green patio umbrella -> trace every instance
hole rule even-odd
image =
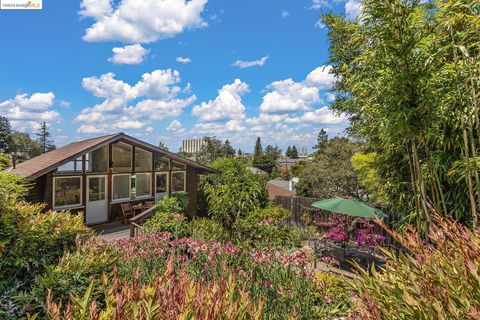
[[[312,206],[320,209],[332,212],[339,213],[347,215],[356,217],[369,218],[376,218],[374,217],[383,218],[387,216],[380,210],[369,206],[357,200],[351,199],[335,198],[318,201],[313,203],[312,202]]]

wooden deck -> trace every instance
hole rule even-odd
[[[103,239],[110,242],[117,240],[126,239],[130,237],[130,226],[121,222],[113,222],[92,227],[99,236]]]

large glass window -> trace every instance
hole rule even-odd
[[[57,168],[56,173],[61,174],[61,173],[65,173],[82,172],[82,157],[78,157],[78,158],[68,162]]]
[[[164,193],[168,192],[168,174],[166,173],[156,173],[156,180],[155,189],[156,187],[155,193],[158,194]]]
[[[129,174],[124,174],[120,175],[113,175],[112,178],[112,200],[130,200],[131,196],[131,178]]]
[[[132,168],[132,146],[128,144],[121,142],[116,143],[112,144],[112,167],[113,171],[118,172],[130,172]]]
[[[185,190],[186,173],[184,172],[172,172],[172,182],[171,184],[172,192],[184,192]]]
[[[105,200],[106,192],[106,178],[102,176],[103,177],[95,177],[89,176],[87,182],[88,180],[88,200],[89,202],[100,201]]]
[[[172,170],[184,170],[186,169],[185,165],[178,162],[172,161]]]
[[[86,163],[87,171],[90,172],[107,172],[108,170],[108,145],[106,145],[98,149],[94,150],[86,155]]]
[[[152,152],[144,150],[139,148],[135,148],[135,170],[136,172],[147,171],[151,171],[152,169]]]
[[[142,173],[137,173],[135,176],[135,198],[148,197],[152,196],[151,195],[151,175],[149,172],[148,174]]]
[[[81,177],[55,177],[53,181],[54,181],[54,206],[55,208],[72,206],[81,205],[82,200],[81,197]]]
[[[156,155],[155,157],[154,164],[155,171],[164,171],[168,170],[169,166],[169,162],[167,158]]]

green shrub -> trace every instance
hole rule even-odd
[[[10,210],[14,207],[17,202],[22,200],[27,193],[28,193],[29,185],[28,181],[24,178],[17,175],[4,173],[0,173],[0,212],[3,216],[6,210]]]
[[[184,212],[187,207],[188,207],[189,201],[189,197],[184,193],[182,192],[172,193],[171,198],[172,198],[176,199],[180,208],[180,211],[178,212]]]
[[[453,220],[436,217],[428,233],[429,242],[422,240],[417,231],[411,227],[404,235],[392,231],[391,236],[405,248],[406,252],[398,255],[388,250],[382,250],[387,257],[385,266],[379,269],[373,268],[371,272],[358,268],[362,279],[350,282],[357,296],[358,319],[480,319],[480,235],[477,230],[472,231]]]
[[[176,238],[190,236],[190,229],[185,216],[181,212],[185,209],[188,204],[188,197],[183,194],[179,193],[171,196],[172,197],[167,197],[158,202],[153,217],[147,220],[143,226],[146,233],[151,234],[155,232],[169,232]]]
[[[6,168],[10,165],[10,156],[6,154],[0,154],[0,170],[4,170]]]
[[[333,273],[325,272],[320,272],[315,275],[316,289],[315,294],[326,301],[328,303],[319,306],[319,313],[325,315],[332,314],[332,309],[338,316],[343,315],[350,315],[349,319],[355,319],[355,314],[351,312],[353,304],[352,294],[348,285],[348,281],[344,276]]]
[[[237,220],[242,218],[265,205],[266,195],[265,181],[260,177],[250,172],[241,160],[234,158],[222,158],[212,162],[211,167],[218,170],[220,174],[212,174],[202,178],[203,191],[207,197],[207,200],[211,217],[220,223],[229,232],[231,232]]]
[[[97,237],[95,237],[80,244],[76,252],[67,252],[60,260],[58,264],[47,267],[45,272],[36,279],[32,294],[37,300],[42,302],[46,300],[48,289],[51,289],[51,297],[56,301],[60,300],[67,301],[71,294],[79,294],[84,292],[92,282],[94,287],[93,295],[98,297],[101,285],[101,274],[111,274],[113,268],[119,261],[120,255],[115,245],[108,243]]]
[[[166,197],[161,200],[157,203],[155,211],[157,212],[172,213],[179,213],[183,211],[186,206],[184,207],[183,207],[181,202],[180,201],[180,197],[177,193],[176,195],[170,197]]]
[[[191,233],[193,238],[205,241],[212,240],[216,241],[223,242],[227,241],[228,237],[227,233],[221,225],[217,222],[211,219],[205,218],[196,218],[189,223],[190,225]]]
[[[0,261],[0,291],[9,293],[0,302],[0,310],[6,305],[11,306],[6,317],[13,318],[23,313],[28,303],[28,297],[23,297],[25,292],[28,292],[36,277],[40,275],[50,266],[57,263],[64,253],[72,251],[76,248],[76,238],[81,237],[89,237],[93,234],[90,229],[86,228],[81,215],[75,216],[67,212],[56,212],[52,211],[42,212],[44,206],[39,204],[33,205],[20,202],[11,210],[3,210],[1,216],[3,249]],[[0,319],[3,314],[0,312]]]
[[[244,245],[249,245],[254,247],[274,249],[284,247],[291,247],[297,245],[302,238],[303,233],[299,228],[295,228],[290,226],[286,223],[286,219],[290,216],[290,212],[282,207],[272,206],[263,209],[259,209],[249,214],[244,218],[238,220],[235,226],[235,241]]]
[[[92,235],[92,231],[84,226],[82,215],[72,215],[69,211],[59,212],[52,211],[42,212],[44,206],[40,204],[33,205],[24,203],[19,203],[14,209],[13,216],[9,221],[10,225],[9,229],[11,232],[9,241],[5,245],[3,249],[3,256],[0,262],[0,276],[4,279],[11,279],[18,278],[27,282],[34,277],[42,272],[46,266],[57,262],[64,252],[72,250],[76,247],[76,241],[77,237],[82,236],[87,237]]]
[[[173,237],[177,238],[182,237],[186,237],[190,236],[190,230],[189,225],[184,215],[179,213],[157,211],[152,218],[148,219],[143,226],[144,229],[147,234],[151,234],[157,232],[167,232],[171,233]]]

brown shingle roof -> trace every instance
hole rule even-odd
[[[9,172],[34,179],[55,168],[87,152],[101,144],[105,143],[121,134],[113,134],[105,136],[90,139],[74,142],[57,149],[20,163],[16,165],[16,168],[9,170]]]
[[[278,196],[288,196],[286,197],[294,196],[296,193],[287,189],[283,188],[268,181],[266,184],[267,189],[268,193],[269,200],[275,200],[275,197]]]
[[[105,144],[121,139],[133,142],[164,154],[173,159],[195,168],[199,169],[206,172],[216,172],[212,168],[170,152],[166,151],[148,143],[122,133],[118,133],[105,136],[74,142],[62,147],[31,159],[17,164],[15,169],[9,168],[7,172],[18,174],[29,178],[34,179],[64,164]]]

